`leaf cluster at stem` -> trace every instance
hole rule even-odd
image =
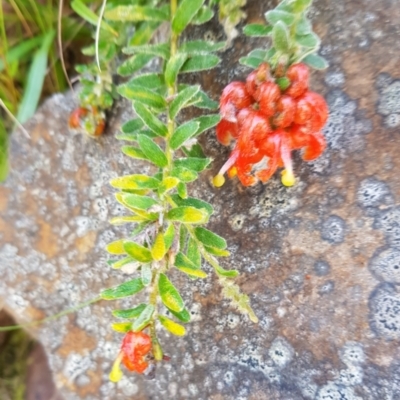
[[[272,41],[272,45],[269,50],[257,49],[251,51],[247,56],[240,59],[242,64],[252,68],[257,68],[262,62],[268,62],[274,70],[279,64],[285,67],[302,62],[316,69],[325,69],[328,65],[325,59],[317,54],[320,46],[320,38],[313,32],[311,22],[307,16],[307,13],[312,3],[312,0],[282,0],[276,8],[265,13],[265,18],[268,25],[258,24],[250,24],[244,27],[244,33],[249,36],[256,37],[270,37]]]

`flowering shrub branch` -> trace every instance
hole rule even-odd
[[[287,187],[295,184],[291,155],[291,150],[304,149],[303,160],[310,161],[320,156],[327,144],[321,130],[325,124],[328,116],[328,108],[326,102],[319,94],[309,91],[309,66],[319,69],[326,68],[326,61],[316,54],[320,44],[318,36],[312,32],[311,24],[305,15],[313,0],[283,0],[276,9],[267,12],[265,16],[269,25],[250,24],[245,27],[244,31],[248,36],[271,37],[273,46],[268,50],[254,49],[248,56],[241,58],[240,63],[256,69],[248,75],[246,82],[232,82],[224,89],[220,101],[220,111],[222,118],[217,127],[217,138],[224,145],[229,145],[231,140],[235,140],[235,146],[229,158],[214,179],[214,185],[218,187],[224,184],[226,171],[230,177],[237,176],[243,185],[252,186],[260,180],[266,183],[279,167],[284,167],[282,174],[282,183]]]
[[[216,66],[221,61],[214,53],[224,48],[226,42],[184,41],[181,37],[188,24],[201,23],[213,17],[213,10],[201,0],[171,0],[169,5],[158,1],[156,10],[148,5],[120,5],[106,9],[104,15],[106,24],[134,22],[137,30],[148,28],[152,31],[162,22],[170,23],[169,36],[164,43],[148,43],[151,35],[147,35],[147,43],[131,40],[121,50],[129,57],[119,66],[118,71],[125,76],[131,75],[129,81],[118,86],[116,92],[131,101],[136,117],[123,125],[119,139],[130,143],[121,148],[127,156],[149,162],[155,169],[154,175],[137,174],[122,176],[112,180],[110,185],[119,190],[115,199],[129,211],[129,215],[114,218],[111,222],[115,224],[134,224],[135,228],[130,236],[110,243],[106,250],[115,257],[109,264],[113,269],[128,268],[136,271],[137,277],[101,293],[102,299],[109,300],[131,297],[146,289],[149,299],[142,304],[133,303],[131,309],[114,310],[113,315],[125,321],[112,324],[115,330],[125,334],[120,352],[115,361],[110,377],[111,381],[118,381],[122,375],[120,368],[121,363],[130,371],[149,374],[155,369],[155,364],[165,359],[157,333],[160,326],[178,337],[185,334],[184,323],[190,322],[190,315],[178,290],[170,279],[169,272],[176,269],[194,279],[202,279],[208,276],[202,268],[202,260],[208,263],[214,270],[223,289],[223,294],[241,312],[248,315],[255,323],[257,318],[251,308],[248,297],[240,292],[239,287],[231,280],[238,275],[238,271],[222,269],[216,257],[229,255],[226,240],[202,226],[207,223],[213,211],[211,205],[201,200],[189,196],[187,184],[198,178],[198,174],[208,167],[211,160],[205,157],[196,141],[197,136],[216,125],[221,120],[219,115],[209,114],[178,124],[176,119],[186,107],[214,110],[217,106],[198,85],[190,85],[179,83],[180,74],[207,70]],[[151,59],[158,59],[159,72],[139,72]]]

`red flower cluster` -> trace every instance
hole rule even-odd
[[[123,340],[121,348],[121,352],[123,353],[122,362],[127,369],[139,373],[143,373],[148,366],[148,364],[144,357],[150,352],[151,348],[151,341],[150,337],[146,333],[140,332],[135,332],[129,331],[125,336]]]
[[[143,332],[138,332],[128,331],[123,339],[120,352],[113,366],[110,376],[110,381],[116,382],[123,376],[119,366],[120,366],[121,361],[128,370],[139,373],[143,373],[149,365],[145,358],[151,350],[152,345],[150,336]]]
[[[79,107],[72,111],[69,118],[69,127],[76,130],[85,132],[90,136],[95,137],[99,136],[103,133],[105,126],[105,115],[103,111],[99,111],[95,105],[90,108]],[[86,123],[89,122],[89,124]]]
[[[240,82],[232,82],[223,91],[220,101],[220,111],[222,118],[216,129],[217,139],[224,145],[228,145],[232,139],[236,140],[235,146],[228,160],[214,179],[214,185],[218,187],[223,185],[225,180],[223,176],[227,170],[230,177],[237,175],[243,185],[248,186],[255,184],[259,178],[264,183],[274,174],[278,167],[284,167],[282,174],[282,183],[287,186],[292,186],[295,182],[292,165],[291,150],[304,149],[303,160],[310,161],[320,156],[326,146],[326,142],[321,130],[326,122],[328,115],[328,107],[323,97],[318,94],[308,90],[309,72],[308,67],[303,64],[295,64],[289,67],[285,75],[277,78],[272,75],[268,64],[264,63],[247,77],[246,83]],[[267,166],[258,171],[255,176],[251,174],[253,166],[263,160],[265,156],[268,161]],[[278,84],[286,83],[286,89],[282,90]]]

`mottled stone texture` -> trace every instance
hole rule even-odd
[[[211,202],[217,210],[209,226],[228,239],[232,257],[222,264],[241,270],[240,285],[250,297],[261,323],[255,326],[228,306],[212,279],[190,281],[178,274],[173,275],[193,316],[186,338],[177,338],[162,334],[163,346],[172,359],[158,367],[155,381],[146,381],[140,376],[127,376],[117,385],[108,382],[107,377],[121,338],[109,328],[112,304],[103,302],[33,330],[46,348],[57,385],[66,399],[213,399],[317,400],[400,399],[400,391],[400,157],[400,9],[398,0],[317,0],[311,11],[315,28],[322,38],[321,53],[331,62],[327,72],[313,74],[313,89],[325,94],[330,107],[330,116],[325,131],[329,146],[322,158],[306,165],[296,156],[295,168],[300,182],[293,188],[283,188],[276,177],[264,186],[244,188],[236,181],[230,181],[221,189],[214,189],[208,181],[229,153],[217,143],[211,131],[202,139],[207,153],[216,160],[213,166],[191,190],[194,194]],[[111,122],[108,134],[96,141],[69,133],[66,127],[68,113],[74,106],[71,97],[58,95],[48,100],[28,125],[33,140],[26,141],[16,133],[12,146],[12,171],[7,183],[0,188],[0,293],[7,307],[23,322],[41,318],[96,296],[101,288],[121,282],[121,276],[106,266],[105,243],[124,235],[123,229],[110,227],[107,220],[123,211],[114,201],[108,181],[119,174],[146,171],[149,166],[133,162],[119,152],[120,144],[113,137],[122,121],[128,118],[129,105],[120,104]],[[219,69],[201,77],[203,85],[216,97],[226,83],[233,79],[243,79],[248,71],[236,63],[253,43],[240,37],[223,55],[224,61]],[[261,21],[263,12],[275,5],[272,1],[251,0],[248,6],[248,22]],[[205,30],[196,29],[192,35],[222,38],[221,29],[214,23]]]

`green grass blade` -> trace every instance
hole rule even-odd
[[[27,82],[25,88],[22,100],[18,111],[17,118],[20,123],[26,122],[34,113],[38,105],[46,73],[49,49],[53,42],[55,31],[51,29],[46,35],[39,50],[35,54],[30,68],[28,74]]]
[[[6,55],[5,58],[7,64],[10,64],[20,59],[26,55],[33,49],[37,47],[43,40],[44,36],[41,35],[36,37],[26,40],[10,49]],[[5,65],[4,60],[0,58],[0,72],[4,71]]]

